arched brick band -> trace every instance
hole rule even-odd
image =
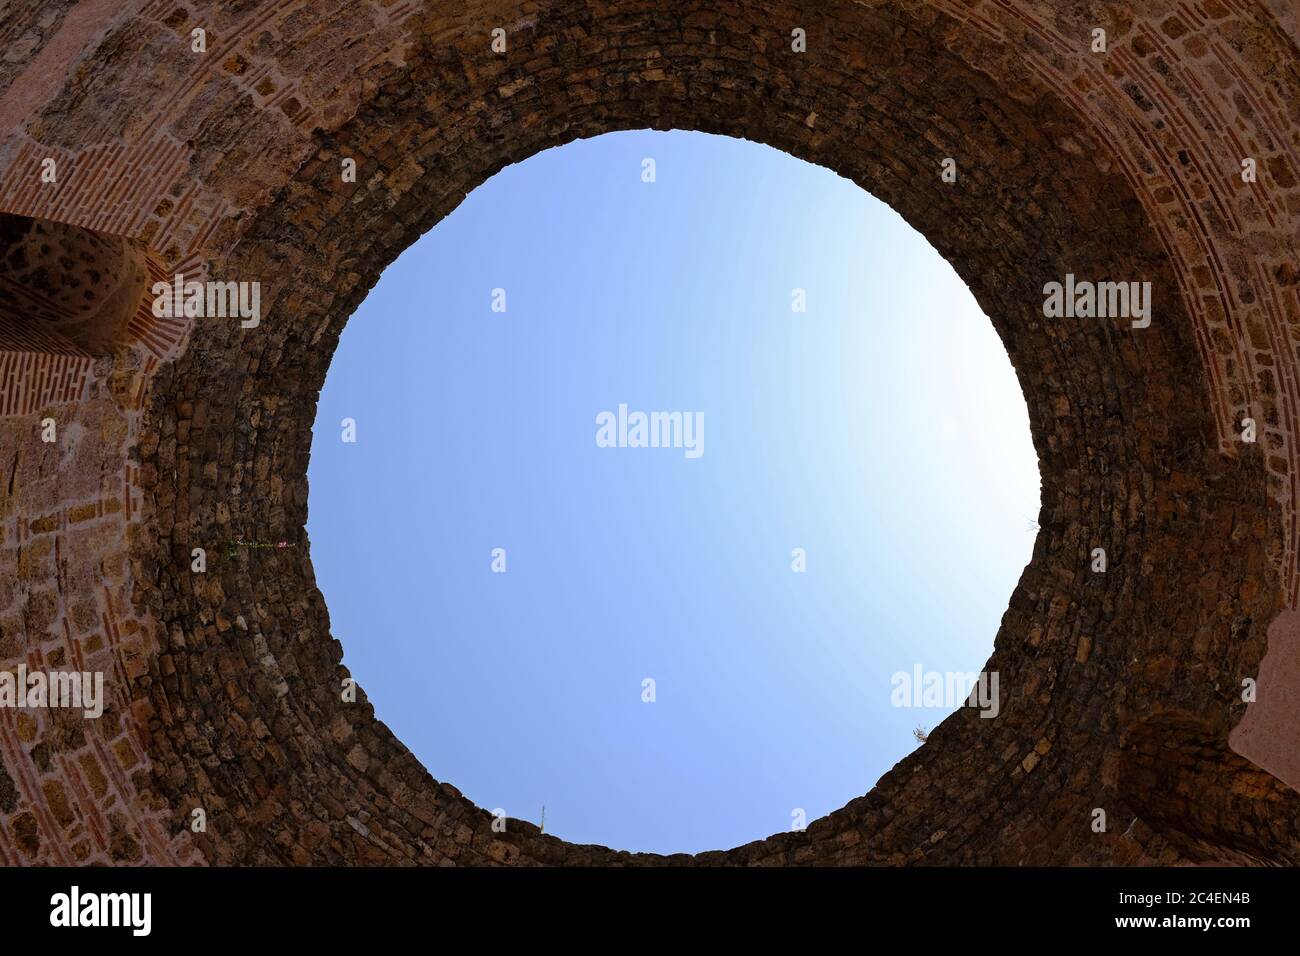
[[[496,170],[554,145],[616,129],[684,128],[749,138],[834,170],[891,204],[951,261],[995,324],[1022,382],[1043,478],[1041,533],[994,643],[1003,705],[995,721],[959,710],[864,796],[799,832],[670,862],[791,864],[1300,862],[1296,647],[1297,347],[1300,343],[1300,29],[1285,4],[1230,0],[1058,5],[1030,0],[846,3],[479,2],[461,13],[418,4],[133,4],[128,12],[20,0],[0,18],[0,35],[17,54],[0,67],[0,210],[143,240],[173,270],[263,284],[261,325],[194,319],[173,358],[124,347],[101,363],[83,398],[52,413],[84,436],[72,452],[39,441],[36,413],[1,421],[9,486],[1,510],[0,661],[100,666],[111,672],[111,711],[98,721],[0,711],[0,862],[389,863],[641,863],[666,859],[562,842],[519,820],[493,834],[489,815],[437,780],[359,703],[341,700],[342,654],[314,581],[305,534],[307,464],[316,399],[342,326],[388,263]],[[1153,283],[1153,321],[1043,318],[1043,285],[1066,276]],[[221,550],[235,539],[290,540],[296,548]],[[40,161],[53,157],[68,175],[42,187]],[[191,572],[192,548],[213,556],[205,574]],[[1108,551],[1107,573],[1090,572],[1092,548]],[[1245,678],[1259,679],[1258,703],[1242,702]],[[940,180],[943,158],[957,160],[957,183]],[[202,27],[208,52],[191,53],[191,30]],[[206,811],[207,832],[190,832],[192,809]],[[1243,418],[1257,422],[1257,442],[1240,440]],[[807,31],[807,52],[791,50],[792,29]],[[506,30],[506,53],[489,48],[495,27]],[[344,157],[357,161],[355,183],[339,175]],[[1093,52],[1093,29],[1106,29],[1107,51]]]

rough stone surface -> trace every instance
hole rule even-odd
[[[91,230],[88,249],[117,236],[142,245],[157,271],[263,283],[261,326],[208,318],[167,326],[141,312],[107,355],[63,355],[16,341],[0,357],[0,664],[105,670],[111,705],[101,720],[0,708],[0,863],[847,864],[1300,862],[1296,760],[1277,749],[1295,738],[1298,675],[1284,657],[1296,629],[1300,296],[1300,63],[1295,12],[1282,3],[1241,0],[851,2],[566,0],[456,5],[397,2],[9,2],[0,18],[0,212]],[[575,138],[631,128],[687,128],[752,139],[837,171],[892,205],[955,266],[999,331],[1024,389],[1043,480],[1039,538],[994,642],[1003,700],[998,720],[959,710],[865,795],[808,827],[725,851],[667,858],[564,843],[519,820],[497,835],[487,813],[429,774],[360,700],[342,701],[343,654],[314,581],[305,531],[307,462],[317,397],[342,326],[388,263],[501,167]],[[1066,275],[1153,283],[1154,321],[1044,319],[1042,285]],[[1242,731],[1246,677],[1271,696]],[[295,548],[222,550],[229,540],[290,541]],[[207,573],[190,572],[192,548],[208,549]],[[1092,548],[1107,549],[1108,572],[1090,572]],[[40,442],[44,417],[59,422],[59,442]],[[42,159],[57,160],[58,183],[41,183]],[[958,160],[958,182],[940,181],[943,158]],[[807,53],[790,51],[793,28],[807,30]],[[494,27],[507,30],[506,54],[489,49]],[[190,832],[191,810],[206,810],[207,832]],[[1258,442],[1240,440],[1243,418],[1258,423]],[[206,29],[207,53],[190,51],[194,28]],[[357,160],[355,184],[339,176],[343,157]],[[1107,30],[1107,52],[1090,50],[1095,27]],[[1257,160],[1257,182],[1242,181],[1245,157]]]

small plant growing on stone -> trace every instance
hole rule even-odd
[[[913,734],[917,741],[923,745],[928,740],[928,733],[924,727],[919,726],[914,729]]]

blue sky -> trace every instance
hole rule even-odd
[[[567,839],[663,853],[730,847],[789,828],[797,808],[811,821],[865,792],[952,708],[895,708],[890,677],[898,671],[978,671],[986,660],[1007,601],[1031,553],[1040,487],[1024,404],[1001,342],[951,267],[894,212],[848,181],[761,145],[702,133],[615,133],[546,151],[493,177],[391,265],[345,329],[320,400],[309,473],[310,554],[348,665],[384,720],[434,774],[485,807],[530,820]],[[596,416],[626,403],[630,410],[701,412],[705,453],[689,459],[681,448],[598,448]],[[356,442],[342,441],[342,419],[356,421]],[[805,551],[806,572],[792,571],[792,549]],[[492,572],[495,548],[505,549],[506,573]],[[504,289],[506,312],[493,312],[493,289]],[[794,289],[805,290],[806,312],[793,311]],[[643,702],[644,679],[654,679],[655,701]],[[644,159],[654,159],[654,182],[643,181]]]

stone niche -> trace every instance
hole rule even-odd
[[[146,247],[138,241],[49,220],[0,213],[0,347],[8,350],[95,356],[106,354],[129,340],[128,328],[143,299],[149,279]]]

